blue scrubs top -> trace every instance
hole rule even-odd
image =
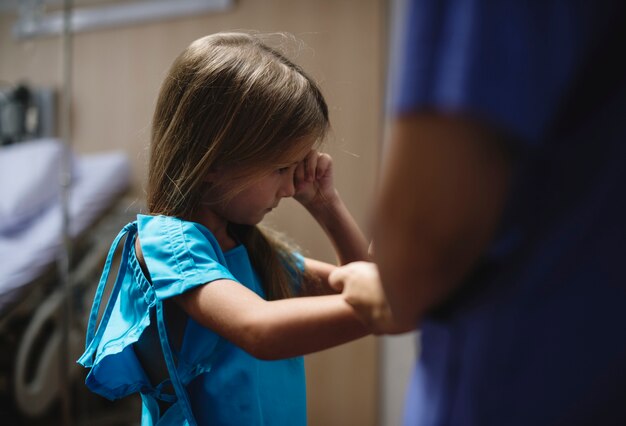
[[[626,23],[623,1],[425,1],[408,1],[395,75],[390,83],[395,88],[391,104],[394,115],[423,111],[454,112],[480,120],[510,136],[514,179],[498,235],[456,296],[423,320],[421,354],[416,363],[406,402],[405,425],[625,425],[626,417],[626,187],[626,73],[620,68],[626,41],[624,35],[607,32]]]
[[[163,301],[195,287],[221,279],[233,280],[241,283],[260,296],[265,297],[260,281],[251,264],[245,247],[241,245],[224,253],[209,230],[202,225],[170,217],[138,215],[137,220],[124,228],[112,246],[95,299],[87,334],[87,349],[78,362],[90,369],[86,383],[91,390],[110,399],[117,399],[136,392],[141,392],[143,404],[142,424],[149,425],[302,425],[306,424],[306,401],[303,357],[274,361],[259,360],[188,317],[180,351],[170,346],[163,313]],[[157,327],[170,378],[161,384],[151,385],[132,348],[146,327]],[[95,326],[115,247],[125,235],[126,240],[116,281],[99,327]],[[134,239],[138,235],[152,282],[147,281],[135,256]],[[156,400],[173,402],[172,406],[160,417]],[[151,324],[151,311],[156,313],[156,324]]]

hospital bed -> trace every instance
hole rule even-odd
[[[57,139],[43,139],[0,147],[0,402],[0,415],[30,418],[42,417],[57,402],[62,380],[60,369],[61,355],[69,353],[67,372],[70,379],[78,381],[82,372],[72,362],[82,353],[86,313],[105,257],[113,237],[123,225],[133,220],[141,206],[126,195],[130,181],[129,161],[124,153],[116,152],[65,156],[65,148]],[[65,249],[63,230],[63,211],[67,212],[69,250],[69,293],[61,284],[58,261]],[[69,165],[69,196],[66,210],[62,209],[60,183],[61,169]],[[62,315],[68,293],[71,298],[71,323],[63,324]]]

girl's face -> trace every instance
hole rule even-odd
[[[291,197],[295,194],[295,186],[294,177],[297,166],[306,156],[311,149],[307,149],[257,177],[253,178],[253,182],[229,198],[227,202],[216,204],[210,207],[211,211],[225,221],[238,224],[255,225],[262,221],[265,215],[277,207],[282,198]],[[213,199],[219,199],[230,190],[229,181],[236,181],[235,174],[227,169],[217,173],[217,179],[221,180],[220,190],[216,190],[212,192]]]
[[[226,203],[213,209],[217,214],[229,222],[248,225],[255,225],[262,221],[265,215],[277,207],[281,199],[287,197],[291,197],[295,194],[294,175],[297,163],[288,165],[272,170],[270,174],[267,174],[255,179],[254,182],[243,190],[239,192]]]

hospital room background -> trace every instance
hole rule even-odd
[[[393,17],[402,13],[402,1],[383,0],[0,0],[0,422],[4,425],[139,425],[139,407],[133,398],[112,403],[88,392],[83,384],[85,371],[73,362],[83,350],[87,316],[106,252],[117,230],[145,208],[144,190],[151,117],[158,90],[169,65],[181,50],[197,37],[223,30],[253,30],[265,33],[289,32],[301,42],[286,52],[319,82],[329,104],[332,130],[324,149],[334,157],[337,188],[362,227],[367,229],[368,211],[384,149],[386,76],[387,65],[392,59]],[[365,339],[305,357],[309,425],[399,425],[404,389],[415,352],[415,335]],[[287,200],[265,222],[288,235],[309,255],[334,263],[333,250],[313,220],[294,202]]]

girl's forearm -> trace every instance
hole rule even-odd
[[[368,242],[360,228],[336,191],[334,197],[322,203],[306,206],[307,209],[326,233],[334,247],[336,251],[339,263],[344,264],[360,260],[371,260],[368,251]]]
[[[266,301],[241,284],[228,280],[217,280],[175,297],[182,309],[197,322],[219,334],[256,357],[263,359],[280,359],[303,355],[325,349],[360,338],[371,332],[341,295],[291,298],[273,301]]]
[[[242,347],[257,358],[269,360],[288,358],[312,353],[339,345],[369,335],[370,331],[356,316],[353,309],[346,303],[341,295],[331,295],[327,296],[304,297],[267,302],[253,313],[250,319],[247,342]]]

